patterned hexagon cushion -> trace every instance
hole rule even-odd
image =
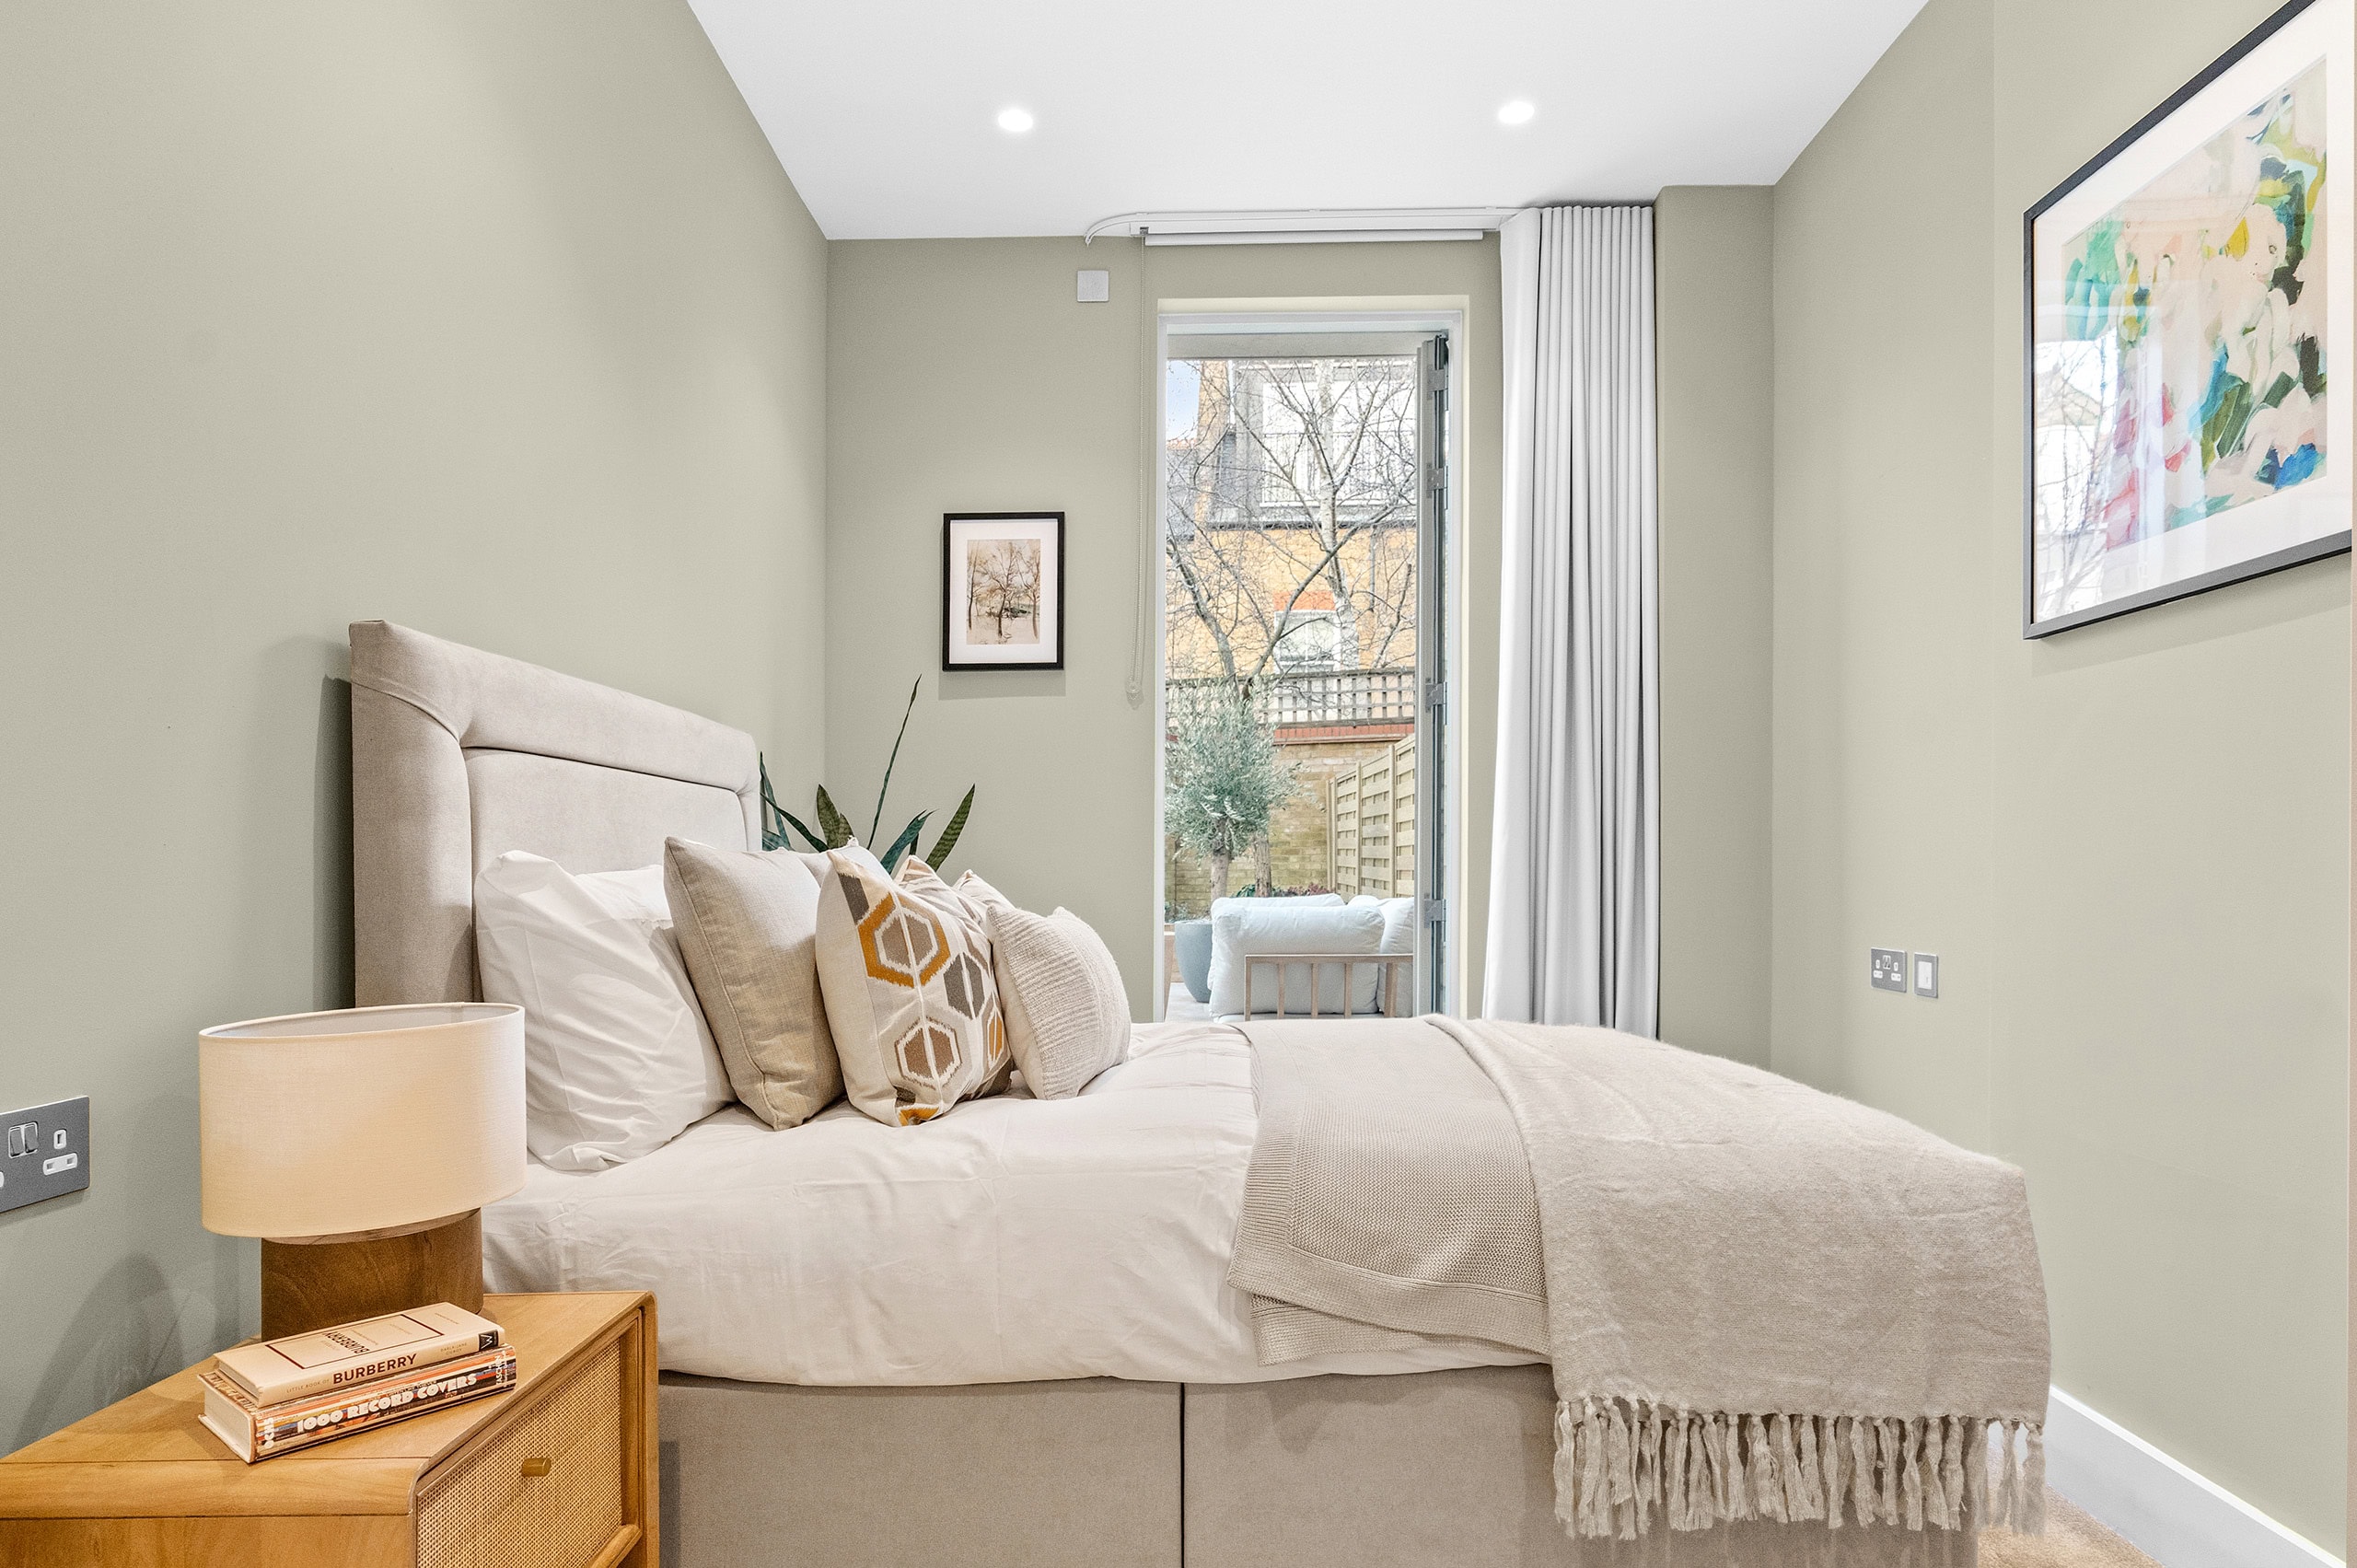
[[[888,1124],[907,1126],[931,1120],[962,1099],[997,1092],[1007,1084],[1012,1062],[981,906],[911,857],[888,879],[870,858],[830,851],[819,892],[816,942],[820,986],[848,1096],[860,1111]]]

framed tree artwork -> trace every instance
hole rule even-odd
[[[943,669],[1060,669],[1063,668],[1064,515],[1060,512],[953,514],[945,515]]]
[[[2351,549],[2351,401],[2331,383],[2352,365],[2352,206],[2327,177],[2351,166],[2353,0],[2294,0],[2025,215],[2026,450],[2024,636],[2041,636]]]

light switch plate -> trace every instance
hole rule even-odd
[[[1077,272],[1076,301],[1080,303],[1109,303],[1109,270],[1082,269]]]
[[[1936,999],[1939,994],[1939,957],[1934,954],[1917,952],[1912,956],[1914,993],[1923,997]]]
[[[1870,982],[1875,988],[1903,993],[1908,990],[1907,953],[1904,949],[1870,948]]]
[[[89,1182],[89,1100],[84,1097],[0,1114],[0,1126],[7,1134],[0,1143],[0,1213],[87,1189]],[[37,1129],[18,1136],[18,1128]]]

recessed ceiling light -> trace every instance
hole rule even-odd
[[[1504,104],[1497,112],[1497,118],[1501,123],[1511,126],[1522,125],[1531,121],[1535,114],[1535,106],[1527,100],[1516,99]]]
[[[1029,132],[1035,124],[1034,116],[1028,110],[1019,107],[1010,107],[1001,111],[996,118],[996,122],[1000,129],[1009,134],[1018,134]]]

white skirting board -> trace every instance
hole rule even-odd
[[[2238,1568],[2344,1568],[2340,1561],[2056,1387],[2052,1389],[2044,1436],[2049,1486],[2165,1568],[2211,1568],[2229,1562]]]

